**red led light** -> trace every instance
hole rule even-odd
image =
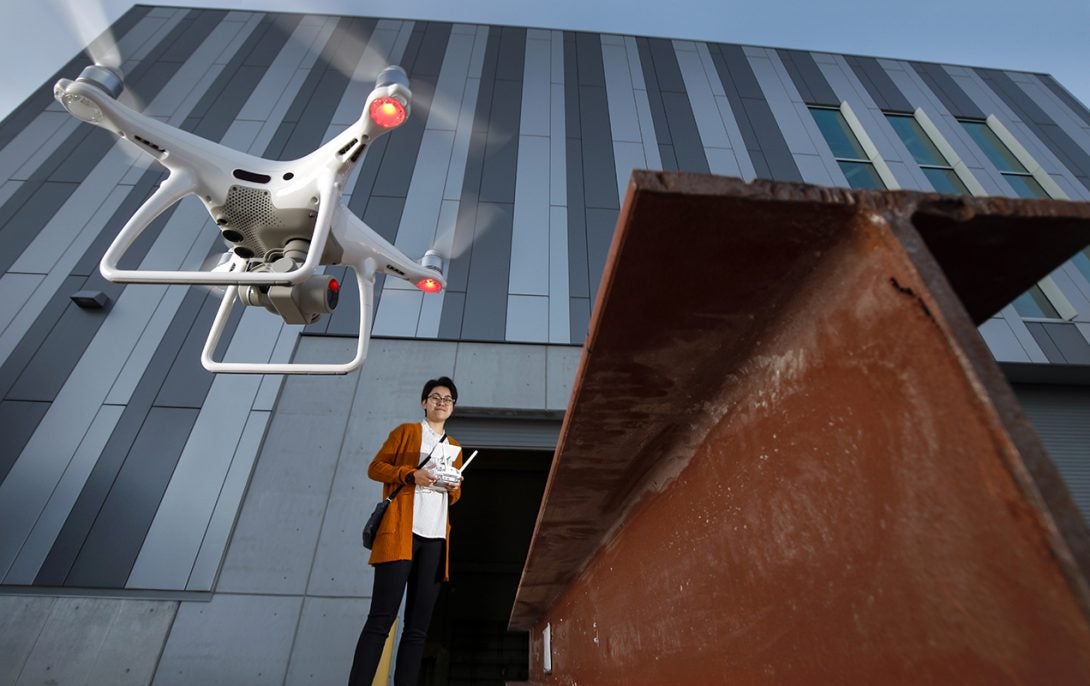
[[[339,282],[335,279],[331,279],[328,285],[329,290],[335,293],[339,293],[340,287]]]
[[[421,280],[416,284],[418,288],[426,293],[437,293],[441,291],[443,287],[441,283],[438,280],[430,278],[426,278]]]
[[[379,97],[372,101],[369,108],[369,113],[372,120],[379,126],[385,128],[393,128],[403,123],[407,115],[405,105],[395,98],[389,97]]]

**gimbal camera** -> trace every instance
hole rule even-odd
[[[214,285],[227,287],[202,353],[202,365],[211,372],[302,374],[344,374],[360,368],[367,354],[376,274],[380,272],[411,282],[426,293],[437,293],[445,287],[442,258],[435,249],[427,251],[419,262],[413,261],[352,213],[341,198],[345,181],[370,142],[402,124],[410,114],[411,94],[405,70],[393,65],[381,71],[357,121],[330,141],[305,157],[289,161],[273,161],[243,153],[184,131],[132,110],[116,100],[123,90],[122,75],[115,68],[96,64],[85,68],[75,81],[62,79],[54,85],[54,96],[73,116],[127,139],[169,171],[167,178],[127,222],[100,260],[100,271],[107,280],[123,283]],[[355,358],[343,364],[249,363],[215,361],[213,355],[237,298],[245,305],[263,307],[290,324],[308,324],[337,307],[340,284],[330,276],[315,273],[319,265],[348,265],[354,269],[360,293],[360,328]],[[124,270],[118,266],[123,255],[161,213],[190,194],[199,198],[215,222],[228,249],[218,266],[209,271]]]

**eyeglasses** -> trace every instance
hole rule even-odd
[[[453,405],[455,402],[454,398],[450,396],[443,396],[436,394],[427,395],[427,399],[437,405],[445,405],[449,404]]]

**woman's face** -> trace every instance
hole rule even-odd
[[[428,420],[438,422],[445,422],[453,413],[454,405],[451,390],[445,386],[436,386],[431,391],[427,397],[421,404],[424,409]]]

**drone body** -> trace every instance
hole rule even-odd
[[[305,374],[344,374],[360,367],[366,355],[376,273],[381,272],[412,282],[427,293],[445,288],[441,256],[429,250],[419,262],[413,261],[355,216],[341,200],[342,187],[365,148],[376,138],[402,124],[408,116],[411,98],[407,76],[400,67],[389,67],[380,74],[358,120],[326,144],[302,158],[288,161],[268,160],[234,150],[143,115],[116,101],[123,87],[119,72],[97,65],[86,68],[76,81],[61,79],[54,87],[55,98],[73,115],[130,141],[171,173],[129,220],[101,259],[100,271],[107,280],[124,283],[199,284],[228,286],[202,352],[202,364],[212,372]],[[250,306],[260,306],[282,317],[287,324],[307,324],[336,307],[340,286],[333,278],[315,272],[321,265],[348,265],[354,268],[360,292],[360,330],[355,358],[343,364],[251,363],[214,361],[213,355],[236,299]],[[219,228],[228,250],[219,266],[209,271],[128,270],[118,267],[122,257],[142,233],[164,210],[190,195],[198,196]]]

